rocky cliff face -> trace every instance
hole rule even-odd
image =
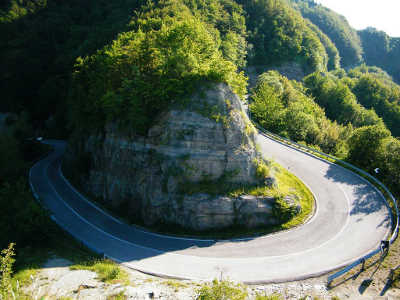
[[[258,157],[255,145],[255,131],[244,112],[239,98],[224,84],[215,84],[192,95],[186,106],[170,110],[158,118],[146,137],[131,136],[127,134],[123,134],[113,125],[106,126],[104,134],[91,135],[83,144],[83,151],[88,153],[91,161],[87,178],[82,178],[86,191],[93,195],[104,199],[114,206],[126,205],[132,213],[142,218],[145,223],[150,225],[159,222],[173,223],[198,230],[227,227],[236,224],[240,224],[251,227],[268,224],[276,224],[277,220],[273,216],[274,198],[247,196],[229,197],[211,195],[205,192],[190,194],[184,192],[185,186],[205,181],[209,182],[216,181],[226,184],[236,184],[255,185],[261,183],[256,174],[255,161]],[[71,144],[69,158],[76,156],[76,146]],[[273,178],[268,179],[273,182]]]

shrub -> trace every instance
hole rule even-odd
[[[261,295],[257,294],[255,300],[281,300],[283,299],[281,295],[274,293],[275,294],[267,295]]]
[[[293,206],[288,204],[282,197],[281,197],[276,200],[276,201],[273,207],[273,215],[282,223],[284,223],[292,219],[296,214],[296,209],[294,205]]]
[[[14,249],[14,245],[12,242],[8,247],[8,248],[1,251],[0,260],[0,293],[1,299],[8,299],[9,296],[12,291],[12,284],[11,279],[12,271],[12,267],[15,261],[13,258],[14,254],[15,256]]]
[[[256,168],[256,176],[261,179],[264,179],[270,176],[269,168],[266,164],[262,159],[254,159],[253,163],[255,164]]]
[[[99,280],[106,282],[113,282],[117,280],[121,280],[123,281],[127,280],[127,273],[120,269],[118,265],[112,261],[108,259],[102,260],[94,260],[81,264],[75,265],[70,267],[70,269],[75,270],[87,270],[92,271],[97,273]]]
[[[233,283],[229,281],[221,281],[215,280],[210,284],[204,284],[198,291],[198,295],[196,299],[199,300],[222,300],[224,299],[229,300],[245,300],[247,296],[247,292],[241,285]]]

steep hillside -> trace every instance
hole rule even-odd
[[[400,55],[400,38],[393,38],[388,36],[385,32],[376,30],[377,29],[371,27],[364,30],[358,31],[359,36],[360,36],[364,52],[364,59],[366,64],[370,66],[377,66],[387,71],[394,79],[398,83],[400,83],[400,60],[398,59]]]
[[[354,78],[353,82],[351,86],[353,92],[356,96],[359,103],[368,109],[373,109],[383,120],[394,136],[400,137],[400,86],[396,84],[387,77],[382,76],[382,73],[371,72],[372,70],[377,68],[368,68],[364,65],[349,72],[349,75]]]
[[[349,67],[358,65],[362,60],[362,48],[360,40],[355,29],[352,28],[344,17],[325,7],[317,3],[313,0],[290,0],[293,6],[299,10],[303,16],[319,27],[321,31],[327,35],[335,45],[339,51],[341,58],[341,62],[344,67]]]
[[[324,45],[319,39],[318,34],[308,27],[306,22],[299,13],[289,6],[285,1],[273,0],[240,0],[246,13],[246,22],[249,33],[248,39],[251,44],[248,57],[250,65],[280,66],[281,63],[294,61],[299,63],[307,73],[318,70],[327,70],[328,58]]]
[[[17,1],[10,1],[6,0],[0,10],[0,64],[3,70],[0,75],[0,87],[2,91],[2,100],[0,104],[0,110],[19,112],[23,109],[31,114],[35,126],[42,124],[51,116],[56,116],[52,126],[58,129],[63,129],[65,124],[66,98],[68,93],[71,71],[77,57],[91,54],[111,41],[119,32],[127,30],[132,11],[140,7],[141,2],[137,0],[97,1],[36,1],[31,0]],[[65,130],[55,130],[56,135],[64,134]]]
[[[323,45],[324,46],[328,56],[328,64],[327,66],[328,70],[332,70],[337,69],[340,67],[340,61],[341,59],[338,50],[334,44],[327,35],[322,32],[319,28],[310,21],[306,19],[307,25],[308,27],[316,33],[320,40]]]

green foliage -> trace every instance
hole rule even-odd
[[[285,223],[294,218],[296,214],[297,214],[296,209],[294,206],[290,205],[282,198],[278,198],[274,204],[272,211],[275,218],[279,220],[280,223]]]
[[[316,103],[325,109],[327,117],[341,124],[346,125],[350,123],[356,127],[371,125],[381,124],[382,121],[373,110],[367,110],[358,103],[356,97],[345,83],[320,73],[314,73],[304,78],[304,83],[308,90],[309,95],[315,98]]]
[[[398,183],[400,182],[400,143],[399,139],[390,137],[382,141],[379,148],[376,152],[375,164],[380,168],[380,177],[386,184],[392,188],[392,190],[398,193],[400,192],[400,188]]]
[[[313,100],[305,94],[305,90],[300,83],[291,81],[275,72],[270,71],[261,75],[258,80],[256,87],[252,90],[251,99],[252,101],[249,107],[253,117],[260,125],[267,129],[296,141],[303,141],[309,145],[317,145],[324,151],[330,153],[343,155],[346,151],[341,139],[345,139],[348,134],[348,130],[344,127],[337,124],[327,119],[324,112]]]
[[[71,95],[71,121],[76,128],[80,128],[84,123],[88,128],[100,128],[108,122],[117,122],[124,128],[130,128],[140,134],[144,134],[154,120],[155,116],[172,104],[183,103],[184,96],[192,92],[197,81],[215,81],[228,83],[236,93],[243,96],[246,89],[246,81],[242,73],[236,73],[236,66],[224,58],[219,48],[221,42],[214,30],[194,16],[190,12],[185,6],[174,1],[164,1],[165,7],[159,10],[150,10],[144,14],[145,18],[140,17],[132,22],[139,27],[138,31],[132,31],[121,34],[112,44],[99,51],[95,55],[78,60],[74,77],[73,89]],[[158,17],[166,13],[175,14],[171,17]]]
[[[14,257],[15,253],[14,252],[14,245],[16,244],[11,243],[7,248],[1,251],[0,258],[0,293],[1,299],[7,299],[11,297],[12,289],[11,274],[12,276],[12,268],[15,261],[13,257]]]
[[[253,163],[255,164],[256,168],[256,176],[261,179],[264,179],[270,176],[270,172],[269,168],[265,162],[261,159],[254,159]]]
[[[400,52],[400,38],[396,38],[390,37],[384,32],[371,27],[369,27],[363,30],[358,31],[362,44],[364,52],[364,59],[367,65],[380,67],[384,69],[393,76],[397,83],[400,83],[400,64],[398,59]]]
[[[107,259],[102,260],[95,260],[89,261],[84,264],[77,264],[70,267],[71,270],[87,270],[92,271],[97,273],[98,279],[104,282],[127,281],[129,275],[119,267],[116,263],[112,261]]]
[[[344,17],[325,7],[312,1],[302,0],[291,0],[296,8],[300,10],[303,17],[307,18],[318,27],[321,31],[325,33],[335,45],[339,51],[341,58],[341,62],[344,67],[356,65],[362,61],[362,48],[361,43],[356,31],[350,26]]]
[[[47,152],[42,146],[37,143],[26,141],[26,134],[30,132],[30,127],[25,124],[25,118],[19,118],[4,131],[0,133],[0,226],[1,230],[0,239],[0,248],[4,248],[11,242],[17,243],[21,248],[30,245],[35,245],[46,242],[47,234],[54,228],[48,224],[51,222],[46,213],[33,198],[27,182],[27,170],[32,160]]]
[[[276,174],[281,200],[284,196],[288,195],[291,197],[295,197],[295,205],[300,205],[301,209],[300,211],[295,211],[293,207],[286,210],[287,204],[284,204],[282,208],[287,211],[283,211],[286,216],[285,222],[280,225],[281,229],[288,229],[303,224],[313,211],[314,210],[315,200],[313,195],[309,189],[294,175],[286,170],[287,169],[280,168],[280,172]],[[279,212],[279,207],[275,205],[276,212]],[[282,220],[284,220],[284,216],[282,216]]]
[[[242,68],[246,65],[247,46],[246,35],[246,29],[244,13],[243,9],[239,4],[232,0],[183,0],[183,3],[190,9],[193,14],[207,24],[210,24],[218,30],[221,40],[221,50],[224,58],[234,63],[237,67]]]
[[[400,135],[400,86],[394,84],[390,84],[390,81],[386,80],[387,83],[373,75],[367,73],[366,75],[362,75],[355,83],[352,89],[358,100],[363,106],[369,109],[374,109],[377,114],[381,117],[394,136],[399,137]]]
[[[372,169],[378,163],[376,160],[379,151],[383,145],[384,140],[390,136],[390,132],[382,125],[375,125],[373,126],[367,126],[356,129],[353,133],[349,140],[349,152],[348,159],[352,162],[359,166],[368,170]]]
[[[123,291],[119,292],[119,293],[107,296],[107,300],[124,300],[129,298],[125,295],[124,291]]]
[[[340,68],[340,57],[338,49],[336,47],[327,35],[322,32],[319,28],[307,19],[306,20],[307,26],[316,33],[321,42],[325,48],[326,51],[328,56],[328,61],[327,66],[328,70],[334,70]]]
[[[275,66],[287,61],[299,61],[306,71],[326,70],[328,58],[324,47],[315,32],[307,26],[306,22],[299,13],[290,7],[285,1],[279,0],[241,0],[237,2],[242,4],[247,14],[247,25],[249,32],[249,39],[252,49],[249,53],[249,59],[252,64],[271,65]]]
[[[284,298],[280,295],[275,293],[274,294],[268,295],[263,295],[257,294],[255,300],[281,300]]]
[[[61,129],[65,127],[66,98],[68,94],[71,70],[77,57],[91,54],[111,41],[118,33],[127,29],[128,19],[134,9],[140,7],[142,1],[134,0],[118,0],[114,1],[98,0],[89,0],[84,2],[77,0],[65,1],[43,0],[6,0],[4,6],[0,7],[0,64],[4,71],[0,73],[0,88],[2,92],[2,100],[0,104],[0,110],[18,112],[23,109],[29,111],[36,125],[44,126],[50,115],[55,119],[55,125]]]
[[[224,300],[222,299],[231,300],[245,300],[247,296],[247,291],[243,286],[227,281],[223,281],[213,280],[213,282],[209,284],[210,283],[203,284],[198,291],[198,295],[196,300]]]

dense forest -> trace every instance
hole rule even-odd
[[[314,24],[319,27],[319,29],[327,35],[336,46],[341,57],[341,63],[343,67],[348,67],[358,65],[362,60],[362,54],[363,52],[360,39],[356,30],[352,28],[344,17],[321,5],[312,0],[291,0],[293,6],[300,11],[303,16],[308,19]]]
[[[366,64],[370,66],[377,66],[383,69],[391,75],[398,84],[400,81],[400,62],[399,58],[400,52],[400,37],[394,38],[388,36],[385,32],[376,30],[375,28],[368,28],[358,32],[361,40],[364,54],[364,59]]]
[[[27,167],[42,152],[26,140],[41,133],[50,138],[68,138],[73,134],[104,129],[105,125],[112,122],[139,135],[145,135],[157,115],[172,105],[185,106],[188,95],[199,85],[211,82],[225,82],[244,100],[249,93],[249,107],[255,120],[269,130],[342,158],[370,172],[378,166],[381,171],[377,176],[400,196],[400,85],[400,38],[393,38],[380,31],[370,28],[358,32],[349,25],[345,18],[311,0],[165,0],[151,1],[129,0],[99,1],[55,0],[1,0],[0,5],[0,87],[2,91],[0,112],[7,113],[7,118],[0,122],[0,207],[0,222],[5,233],[0,236],[0,249],[15,238],[20,246],[43,242],[35,232],[50,221],[32,199],[26,181]],[[301,81],[290,80],[273,69],[288,62],[293,62],[300,66],[306,75]],[[259,76],[255,86],[248,87],[245,71],[247,66],[262,66],[264,73]],[[20,211],[15,217],[10,211]]]

